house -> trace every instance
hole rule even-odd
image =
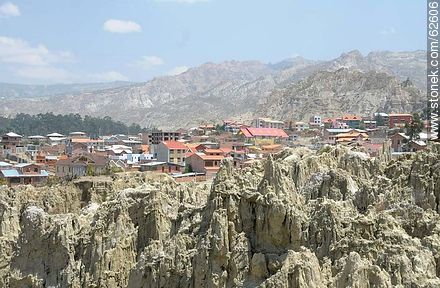
[[[48,142],[51,145],[67,144],[68,140],[64,135],[57,133],[51,133],[47,135],[46,135]]]
[[[392,128],[396,127],[401,128],[405,126],[405,124],[409,124],[411,123],[413,119],[411,114],[389,114],[389,128]]]
[[[48,175],[47,171],[42,169],[40,165],[28,163],[23,163],[12,166],[10,166],[5,169],[0,169],[0,179],[2,179],[6,182],[8,186],[26,185],[41,186],[47,184]]]
[[[409,136],[408,136],[403,133],[396,133],[390,137],[391,141],[391,147],[394,153],[395,152],[405,152],[405,149],[404,144],[408,142],[409,140]]]
[[[351,131],[344,133],[342,133],[335,135],[335,139],[336,143],[343,144],[354,142],[364,141],[368,139],[368,134],[366,133],[360,132],[355,130],[351,130]]]
[[[240,128],[247,125],[242,124],[237,122],[238,121],[228,120],[223,120],[223,125],[225,132],[229,132],[235,134],[239,132]]]
[[[328,129],[324,129],[323,136],[323,141],[331,143],[334,143],[336,139],[336,135],[343,133],[347,133],[353,130],[349,128],[344,129],[336,128],[326,128]]]
[[[58,162],[58,158],[60,157],[53,155],[45,155],[44,153],[40,152],[36,155],[36,163],[43,167],[45,167],[45,170],[51,173],[55,174],[56,170],[56,163]]]
[[[257,118],[252,121],[252,127],[259,128],[271,128],[284,129],[284,122],[282,121],[275,120],[268,118],[263,118],[259,117],[261,118]]]
[[[13,132],[10,132],[3,135],[2,134],[1,141],[1,145],[3,150],[8,153],[16,153],[16,148],[20,146],[21,146],[21,141],[23,137]]]
[[[181,142],[177,141],[163,141],[157,145],[156,154],[157,161],[177,164],[184,165],[185,161],[186,153],[190,151],[187,146]]]
[[[346,124],[347,124],[348,127],[351,128],[355,129],[360,128],[360,125],[362,121],[362,119],[360,116],[352,115],[344,115],[342,118],[342,122]]]
[[[76,156],[58,160],[56,164],[56,176],[61,177],[76,177],[90,175],[100,175],[106,172],[109,160],[107,157],[101,155],[89,153],[84,153],[84,154]]]
[[[320,126],[322,122],[322,120],[321,116],[319,116],[315,115],[311,117],[310,120],[310,124],[314,124],[315,125]]]
[[[282,150],[283,146],[279,144],[272,144],[270,145],[261,145],[261,150],[262,154],[266,155],[270,154],[274,154],[280,152]]]
[[[169,163],[160,161],[151,161],[153,162],[144,163],[140,164],[140,171],[143,172],[150,172],[169,173],[180,173],[184,170],[185,166],[183,165],[173,163]]]
[[[425,149],[427,145],[424,141],[420,140],[413,140],[409,142],[409,147],[410,151],[414,152],[419,151]]]
[[[217,173],[219,171],[221,162],[225,157],[222,150],[218,149],[207,149],[203,152],[194,153],[186,159],[186,164],[192,172],[203,173],[209,178],[213,178]]]
[[[70,134],[69,132],[69,136],[71,139],[82,138],[87,138],[87,134],[84,132],[71,132]]]
[[[384,144],[382,143],[372,143],[369,141],[362,143],[362,146],[370,156],[371,157],[378,157],[380,153],[383,149],[384,148]]]
[[[308,130],[310,125],[307,123],[299,121],[295,122],[294,121],[292,128],[294,129],[292,130],[301,131]]]
[[[46,142],[46,137],[39,135],[31,135],[33,136],[28,136],[27,138],[29,141],[30,142],[34,144],[38,145],[42,143]]]
[[[93,139],[81,137],[78,137],[80,136],[70,139],[69,143],[67,147],[69,155],[72,151],[77,149],[82,150],[85,152],[92,153],[96,151],[104,151],[105,149],[104,140],[100,139]],[[74,132],[77,133],[81,133],[79,132]]]
[[[288,139],[288,136],[284,130],[276,128],[264,128],[246,127],[242,127],[240,130],[239,135],[245,138],[246,142],[250,142],[255,145],[262,144],[272,144],[277,143],[284,139]]]

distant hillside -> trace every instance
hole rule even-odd
[[[410,83],[402,82],[394,76],[381,72],[370,71],[368,72],[354,71],[346,68],[342,68],[334,72],[324,71],[317,72],[311,76],[301,81],[273,91],[259,107],[256,114],[269,116],[279,119],[300,119],[305,120],[317,113],[325,117],[332,117],[347,113],[351,113],[359,115],[371,115],[375,112],[381,111],[385,112],[420,111],[425,107],[422,91]]]
[[[82,115],[109,116],[127,123],[137,122],[144,126],[166,127],[170,128],[189,127],[204,121],[218,121],[224,118],[234,117],[243,120],[249,120],[255,116],[279,116],[276,101],[281,101],[279,95],[298,100],[297,107],[303,107],[300,112],[292,116],[306,115],[310,112],[307,107],[317,110],[312,113],[331,114],[333,110],[323,105],[309,106],[311,99],[294,96],[289,92],[283,94],[286,88],[292,92],[299,91],[295,84],[305,79],[316,92],[307,92],[309,96],[322,94],[320,89],[328,89],[319,83],[309,83],[322,80],[318,75],[327,75],[326,79],[328,87],[336,87],[340,85],[350,85],[352,93],[359,93],[358,97],[347,97],[341,108],[341,112],[361,113],[376,109],[382,110],[395,109],[415,110],[423,97],[426,61],[424,51],[404,52],[373,52],[364,57],[357,51],[352,51],[330,61],[313,61],[298,57],[273,64],[265,64],[255,61],[232,61],[220,63],[207,63],[176,76],[158,77],[146,83],[82,93],[69,93],[62,95],[28,99],[24,102],[14,99],[0,99],[0,114],[11,115],[20,112],[35,114],[49,111],[62,114],[77,113]],[[384,100],[400,94],[392,88],[408,78],[415,84],[411,96],[402,96],[402,105],[391,105]],[[342,111],[356,106],[360,99],[366,99],[372,97],[369,101],[372,107],[353,110]],[[344,73],[353,73],[345,78],[338,71],[345,67]],[[383,84],[366,86],[371,80],[371,76],[375,79],[372,83]],[[362,86],[362,89],[354,89],[355,85]],[[330,72],[330,74],[321,74],[317,72]],[[335,78],[329,75],[336,72]],[[342,100],[337,97],[335,103]],[[334,93],[334,97],[342,96]],[[350,82],[344,84],[345,79]]]
[[[0,99],[21,98],[25,98],[44,97],[56,95],[62,95],[70,93],[75,93],[88,92],[119,87],[132,85],[132,83],[123,81],[115,81],[117,82],[94,83],[72,84],[65,84],[43,85],[28,85],[18,84],[4,83],[0,83]]]

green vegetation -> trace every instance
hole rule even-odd
[[[192,173],[193,171],[192,166],[189,164],[188,163],[185,167],[185,169],[184,173]]]
[[[49,113],[33,115],[25,114],[21,113],[12,118],[9,118],[0,116],[0,134],[6,133],[11,131],[25,136],[36,135],[46,135],[55,132],[67,135],[69,132],[80,131],[84,132],[91,136],[118,134],[134,134],[147,131],[138,124],[132,124],[128,126],[120,121],[116,121],[109,117],[105,117],[101,118],[88,116],[83,117],[78,114],[71,114],[65,115]]]
[[[423,129],[423,122],[419,114],[418,113],[414,113],[413,116],[413,121],[410,123],[406,123],[405,126],[405,133],[408,137],[409,135],[409,141],[419,139],[419,133],[421,133]]]
[[[384,121],[383,117],[379,114],[378,114],[375,116],[376,126],[384,126]]]
[[[89,164],[87,167],[87,170],[86,175],[89,176],[94,176],[95,174],[94,170],[94,166],[93,164]]]

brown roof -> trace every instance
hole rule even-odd
[[[107,165],[108,161],[108,158],[104,156],[95,154],[93,153],[86,153],[79,155],[65,159],[60,159],[57,163],[57,165],[62,165],[81,164],[86,165],[90,162],[93,162],[94,165],[99,166],[103,166]],[[85,158],[84,160],[81,158]]]

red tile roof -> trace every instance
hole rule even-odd
[[[182,143],[183,142],[175,141],[163,141],[162,143],[169,149],[181,149],[186,150],[189,148]]]
[[[262,128],[248,127],[244,127],[239,130],[244,134],[244,136],[248,138],[257,137],[263,137],[261,136],[268,137],[275,137],[288,138],[288,136],[284,130],[276,128]]]
[[[352,115],[344,115],[343,118],[343,120],[361,120],[361,117],[360,116]]]

